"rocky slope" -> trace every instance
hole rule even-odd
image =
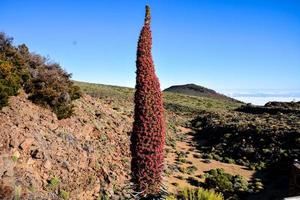
[[[0,113],[0,199],[8,199],[21,197],[21,199],[50,199],[67,198],[68,196],[72,199],[96,199],[102,190],[110,193],[115,196],[125,191],[123,187],[129,175],[129,133],[131,129],[131,113],[122,113],[111,108],[106,102],[102,102],[101,99],[94,99],[87,95],[74,102],[74,116],[68,119],[58,120],[55,114],[28,101],[25,93],[21,92],[19,96],[11,97],[9,107],[4,107]]]
[[[205,87],[194,84],[187,84],[183,85],[175,85],[168,88],[163,91],[168,92],[170,92],[177,93],[194,96],[204,97],[208,97],[222,100],[226,100],[230,101],[239,102],[239,101],[232,98],[226,96],[215,91],[211,89],[205,88]]]

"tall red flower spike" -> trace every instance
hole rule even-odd
[[[143,196],[155,196],[160,193],[162,183],[162,179],[164,155],[165,133],[165,126],[163,112],[162,94],[160,88],[159,80],[155,74],[155,71],[151,53],[152,43],[152,39],[150,27],[151,20],[150,11],[150,7],[146,5],[146,12],[144,25],[141,31],[138,43],[136,64],[137,68],[135,100],[134,98],[135,105],[133,131],[131,138],[131,146],[132,160],[131,162],[132,178],[135,185],[135,190]]]

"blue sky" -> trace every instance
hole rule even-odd
[[[218,90],[229,89],[300,89],[300,0],[294,0],[146,0],[48,0],[0,0],[0,30],[15,38],[15,44],[26,43],[31,51],[47,56],[61,64],[67,71],[73,73],[73,79],[78,80],[108,84],[134,87],[135,81],[135,61],[137,41],[144,17],[144,7],[146,3],[150,4],[152,11],[153,54],[156,70],[163,88],[176,84],[194,83]]]

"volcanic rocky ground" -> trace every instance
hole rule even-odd
[[[48,109],[35,105],[28,100],[26,94],[21,91],[20,95],[10,98],[9,105],[0,111],[0,199],[8,199],[20,197],[22,199],[100,199],[100,195],[106,194],[112,199],[132,199],[129,180],[130,176],[130,156],[129,145],[133,114],[132,89],[109,86],[80,83],[76,82],[85,93],[82,98],[74,101],[74,114],[71,118],[60,120]],[[165,173],[164,184],[170,193],[175,193],[184,186],[196,187],[195,181],[200,183],[204,181],[203,174],[208,170],[215,168],[223,168],[228,173],[234,175],[242,175],[245,179],[250,181],[256,178],[259,166],[253,156],[241,161],[235,155],[230,155],[231,150],[245,150],[243,145],[232,145],[235,140],[235,134],[251,134],[252,138],[240,138],[250,142],[247,147],[258,148],[252,141],[256,133],[260,134],[258,138],[270,134],[276,134],[276,139],[281,140],[284,135],[293,135],[295,142],[291,148],[287,148],[282,142],[273,142],[271,146],[265,145],[263,150],[257,149],[262,159],[268,156],[274,147],[274,152],[282,152],[281,156],[297,156],[299,137],[299,113],[295,112],[284,114],[280,112],[275,114],[265,113],[256,114],[235,110],[242,104],[238,102],[202,97],[193,97],[180,94],[164,93],[167,129]],[[233,148],[224,149],[224,141],[228,142]],[[221,138],[208,137],[210,131]],[[265,159],[266,164],[277,161]],[[235,160],[228,163],[228,159]]]
[[[68,192],[72,199],[95,199],[98,195],[100,190],[105,190],[112,194],[120,192],[126,192],[123,188],[129,175],[129,134],[131,127],[131,113],[124,113],[115,110],[99,99],[95,99],[87,95],[74,102],[75,115],[68,119],[60,120],[49,110],[38,106],[31,103],[22,91],[20,96],[10,98],[10,106],[4,108],[0,113],[0,128],[1,132],[0,145],[0,175],[1,179],[0,192],[0,199],[9,198],[19,192],[23,199],[57,199],[62,190]],[[59,183],[53,185],[50,180],[57,180]]]

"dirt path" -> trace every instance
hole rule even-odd
[[[222,168],[228,173],[234,175],[240,175],[249,180],[255,172],[247,169],[243,166],[232,164],[223,163],[218,161],[213,160],[201,159],[200,154],[193,144],[192,139],[194,134],[192,130],[188,128],[180,127],[181,134],[184,134],[184,139],[181,141],[176,141],[176,149],[168,149],[169,153],[167,154],[166,161],[168,168],[167,172],[168,176],[166,178],[165,183],[170,193],[177,192],[177,188],[191,187],[195,187],[203,182],[204,178],[201,176],[207,171],[211,169],[218,168]]]

